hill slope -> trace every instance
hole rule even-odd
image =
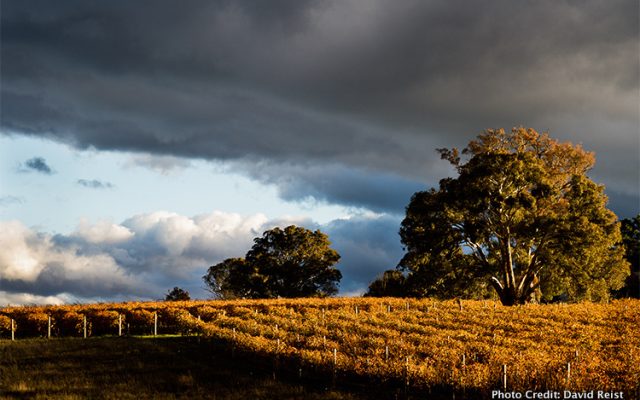
[[[232,351],[271,360],[275,369],[283,374],[322,377],[331,382],[375,382],[391,387],[405,387],[415,391],[438,390],[489,396],[490,390],[503,388],[506,367],[506,390],[624,391],[628,399],[639,395],[640,367],[640,301],[617,301],[606,304],[536,305],[509,308],[482,301],[448,301],[360,298],[356,299],[320,299],[154,303],[134,303],[0,309],[0,337],[8,338],[12,318],[16,337],[45,336],[83,336],[86,316],[87,335],[150,334],[157,325],[157,334],[201,335],[215,339]]]

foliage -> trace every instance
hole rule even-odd
[[[43,337],[47,335],[47,331],[49,315],[45,310],[39,307],[27,306],[29,307],[23,307],[17,308],[10,314],[6,316],[14,320],[14,331],[19,331],[21,335],[30,336]]]
[[[98,309],[106,313],[158,315],[165,333],[173,333],[186,327],[242,351],[276,359],[281,363],[326,375],[367,377],[377,382],[401,382],[414,388],[451,387],[460,391],[485,393],[491,389],[500,387],[500,375],[503,365],[507,365],[509,390],[560,390],[587,391],[595,388],[605,391],[625,391],[625,398],[636,398],[640,391],[640,330],[640,300],[615,300],[608,304],[532,305],[508,308],[488,301],[446,301],[387,298],[317,299],[294,299],[139,303],[60,306],[0,309],[0,315],[15,319],[26,314],[49,315],[94,314]],[[194,313],[198,310],[207,311],[209,321],[200,321]],[[170,326],[169,321],[182,321],[183,327]],[[567,379],[567,363],[571,363],[571,377]],[[18,326],[17,338],[24,337]]]
[[[407,293],[406,284],[406,279],[401,271],[393,270],[388,270],[383,273],[382,276],[373,281],[369,286],[367,291],[364,297],[402,297]]]
[[[187,335],[196,330],[198,325],[193,323],[193,315],[186,309],[179,307],[173,307],[169,308],[163,308],[158,311],[159,329],[162,331],[172,331],[183,335]]]
[[[176,286],[171,290],[169,291],[165,297],[165,301],[186,301],[190,300],[190,295],[188,291],[183,290],[183,289]]]
[[[244,258],[229,258],[219,263],[208,268],[207,274],[203,278],[210,291],[219,298],[223,299],[244,298],[254,298],[261,297],[262,291],[261,287],[265,277],[258,273],[257,269],[249,266]]]
[[[54,335],[59,337],[80,336],[83,334],[84,326],[84,316],[76,311],[74,311],[63,309],[52,311],[52,317],[55,324]]]
[[[118,331],[117,330],[120,322],[121,314],[115,310],[100,309],[90,309],[85,312],[88,322],[88,335],[99,335],[112,334]]]
[[[620,295],[637,298],[640,298],[640,213],[636,217],[622,220],[621,225],[622,243],[625,249],[626,260],[630,263],[631,274],[627,279],[625,287],[621,291]]]
[[[127,322],[127,333],[136,334],[148,334],[152,333],[155,322],[155,316],[154,311],[140,307],[132,307],[132,308],[124,310],[124,314]]]
[[[314,232],[297,226],[289,226],[284,229],[276,228],[264,232],[263,236],[255,239],[253,247],[249,250],[244,258],[231,258],[211,267],[203,278],[206,284],[215,295],[223,299],[240,298],[310,297],[334,295],[337,291],[337,285],[342,276],[339,270],[333,268],[340,258],[339,254],[331,248],[327,235],[318,230]]]
[[[628,273],[628,266],[623,257],[623,249],[616,244],[620,241],[619,224],[614,213],[607,209],[604,187],[593,182],[585,175],[595,162],[594,154],[568,143],[560,143],[547,135],[519,127],[506,134],[504,130],[487,130],[460,152],[456,149],[439,149],[440,155],[455,167],[458,177],[441,179],[439,188],[415,193],[408,206],[400,231],[401,239],[407,250],[399,265],[400,269],[408,273],[406,285],[410,295],[452,297],[487,296],[490,283],[504,305],[522,304],[535,299],[541,294],[545,300],[564,293],[571,299],[607,300],[611,289],[620,289]],[[464,163],[461,156],[468,156]]]
[[[11,318],[8,317],[3,315],[0,315],[0,335],[6,332],[11,333]]]

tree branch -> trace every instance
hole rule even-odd
[[[497,289],[495,290],[501,291],[503,290],[503,286],[499,280],[498,278],[492,276],[490,279],[490,283]]]
[[[490,265],[486,256],[480,245],[466,238],[465,237],[465,242],[471,247],[473,248],[474,252],[474,253],[477,257],[485,266],[490,267]]]
[[[544,247],[546,243],[546,235],[541,238],[540,244],[536,248],[536,249],[530,257],[529,264],[525,273],[524,273],[518,286],[518,292],[522,292],[529,283],[533,281],[534,278],[537,271],[536,269],[537,263],[538,258],[537,257],[539,253]]]
[[[497,278],[492,276],[489,281],[496,291],[500,299],[503,304],[505,303],[505,297],[504,299],[505,293],[504,288],[503,286]]]
[[[504,243],[506,254],[507,259],[503,261],[504,266],[505,284],[507,288],[511,289],[515,289],[515,280],[513,264],[513,259],[511,247],[511,233],[509,228],[507,225],[506,239],[505,237]]]

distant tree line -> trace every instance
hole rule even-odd
[[[168,292],[165,296],[165,301],[185,301],[190,300],[190,296],[189,292],[184,290],[184,289],[178,287],[174,287],[173,289]]]

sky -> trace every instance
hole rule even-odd
[[[293,224],[324,231],[342,257],[340,296],[360,295],[379,273],[395,267],[404,253],[397,232],[412,193],[434,187],[453,172],[434,149],[464,146],[484,129],[526,126],[595,151],[597,161],[589,176],[606,187],[610,208],[622,219],[640,213],[640,38],[638,1],[511,1],[401,0],[191,1],[180,5],[167,1],[24,1],[0,4],[0,305],[146,299],[159,299],[176,285],[200,299],[210,296],[201,280],[208,267],[226,258],[244,256],[255,238],[271,227]]]

